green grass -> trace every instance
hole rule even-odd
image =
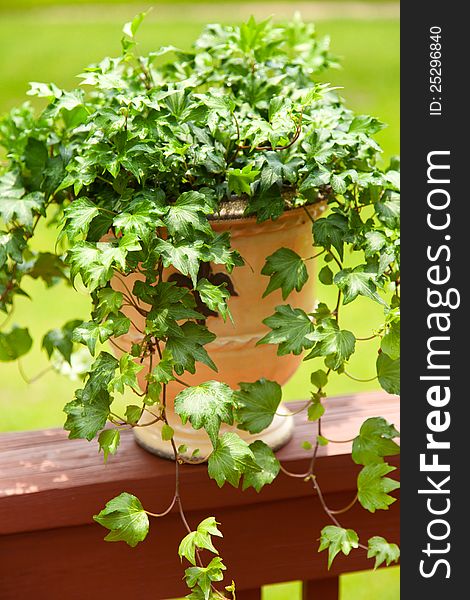
[[[28,81],[53,81],[64,87],[76,86],[74,75],[81,72],[83,67],[107,54],[118,54],[121,24],[133,15],[136,7],[128,5],[111,11],[90,6],[85,12],[55,13],[50,11],[5,13],[0,17],[0,71],[2,78],[0,93],[0,113],[23,101]],[[324,78],[344,87],[342,93],[352,108],[362,113],[372,113],[391,125],[378,136],[387,157],[399,152],[399,49],[399,24],[393,20],[323,20],[318,23],[319,34],[331,34],[333,51],[343,57],[343,70],[329,72]],[[0,364],[0,408],[2,416],[0,426],[3,431],[38,428],[61,425],[64,419],[62,408],[71,398],[78,384],[51,372],[30,386],[20,378],[15,364]],[[22,361],[24,370],[31,377],[46,367],[48,363],[38,341],[48,329],[56,327],[73,318],[86,318],[89,304],[88,297],[64,286],[45,290],[42,284],[32,281],[27,288],[35,303],[25,298],[19,299],[12,322],[29,326],[35,340],[34,348]],[[343,576],[341,586],[341,600],[395,600],[399,598],[397,569],[387,569],[372,573]],[[143,28],[140,37],[143,50],[170,43],[185,48],[200,31],[202,23],[196,20],[183,21],[175,14],[158,21],[158,8]],[[366,336],[381,320],[381,309],[364,300],[344,309],[344,327],[352,329],[360,336]],[[363,342],[349,368],[350,372],[359,377],[370,377],[374,371],[374,357],[373,342]],[[317,366],[307,361],[285,387],[284,396],[288,400],[307,396],[309,389],[309,372]],[[297,600],[299,593],[297,583],[271,587],[263,593],[265,600]],[[357,384],[346,378],[336,377],[330,391],[335,394],[374,388],[375,384]],[[40,0],[0,0],[0,8],[38,5]],[[50,246],[54,232],[43,229],[38,233],[37,248]],[[330,290],[319,285],[318,298],[330,300]],[[266,15],[276,14],[275,4],[266,7]]]

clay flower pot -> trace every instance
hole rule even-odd
[[[209,380],[223,381],[235,390],[240,382],[253,382],[261,378],[275,380],[281,385],[287,382],[297,369],[302,357],[293,355],[277,356],[277,345],[255,345],[269,330],[261,321],[273,314],[276,306],[284,303],[279,289],[262,299],[269,279],[261,274],[266,258],[280,248],[290,248],[300,256],[307,257],[312,255],[311,221],[302,207],[285,211],[276,221],[268,221],[258,224],[254,218],[236,218],[232,216],[210,221],[213,228],[216,232],[230,231],[232,247],[238,250],[245,261],[245,266],[235,268],[230,276],[233,287],[232,294],[228,304],[233,317],[233,324],[228,318],[225,323],[219,315],[207,317],[207,327],[218,337],[204,347],[218,367],[218,373],[201,363],[196,363],[195,375],[185,373],[183,379],[187,384],[196,385]],[[199,448],[199,456],[208,456],[213,448],[204,429],[194,430],[189,423],[183,426],[179,417],[174,411],[174,398],[184,388],[174,380],[167,386],[167,418],[174,431],[174,440],[177,448],[183,444],[188,448],[186,455],[189,459],[194,449]],[[236,429],[237,433],[249,443],[260,438],[273,449],[278,449],[291,438],[293,427],[293,418],[282,404],[278,411],[286,416],[275,416],[271,425],[261,433],[255,435]],[[134,429],[137,442],[149,451],[164,457],[174,458],[170,442],[162,440],[161,433],[162,422],[148,426]],[[309,271],[309,279],[300,292],[291,292],[289,303],[310,313],[314,305],[314,290],[313,261],[307,261],[306,265]],[[119,345],[127,349],[142,336],[132,325],[129,333],[119,338]],[[123,311],[140,329],[144,329],[144,317],[131,307],[126,306]],[[325,205],[321,202],[307,207],[311,217],[316,218],[323,212]],[[113,289],[124,291],[124,285],[117,276],[112,282]],[[131,291],[138,275],[126,277],[126,285]],[[222,266],[213,264],[211,268],[212,273],[224,272]],[[140,371],[140,384],[144,386],[147,369]],[[169,269],[164,272],[165,281],[175,274],[174,270]],[[235,428],[222,424],[221,433]],[[147,412],[142,422],[153,420]]]

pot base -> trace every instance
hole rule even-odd
[[[279,449],[287,443],[292,437],[294,426],[293,416],[285,405],[281,403],[271,424],[264,430],[258,434],[252,434],[229,425],[222,424],[220,428],[220,435],[226,432],[232,431],[236,433],[245,441],[250,444],[256,440],[262,440],[274,451]],[[176,416],[168,414],[169,422],[174,431],[174,441],[177,448],[184,444],[188,449],[180,455],[188,462],[200,463],[209,456],[213,449],[209,438],[204,429],[194,430],[190,424],[183,425],[177,416],[177,422],[170,420]],[[174,453],[170,441],[163,441],[161,435],[162,423],[161,422],[145,427],[134,428],[135,441],[146,450],[162,458],[174,460]],[[199,449],[197,456],[193,457],[193,451]]]

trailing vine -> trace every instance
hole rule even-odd
[[[64,408],[69,438],[97,439],[106,460],[118,450],[121,430],[162,423],[162,438],[171,446],[175,465],[175,491],[170,505],[151,513],[128,491],[109,501],[95,520],[109,530],[106,541],[124,541],[133,547],[147,537],[150,518],[162,518],[177,509],[186,533],[178,552],[189,564],[184,576],[192,599],[235,597],[235,583],[219,590],[225,568],[212,539],[222,535],[213,516],[196,525],[187,522],[180,494],[180,470],[184,461],[206,463],[209,475],[220,486],[227,483],[259,491],[280,473],[305,480],[317,497],[330,523],[321,531],[319,550],[328,550],[328,568],[339,551],[346,554],[360,547],[378,565],[399,560],[399,547],[376,535],[363,544],[347,523],[347,511],[358,502],[369,512],[387,509],[399,484],[388,476],[394,469],[384,459],[399,452],[396,428],[381,417],[367,418],[354,440],[330,440],[321,420],[328,407],[327,387],[332,372],[360,381],[346,366],[358,343],[372,344],[378,352],[372,376],[388,393],[399,394],[399,159],[384,170],[379,167],[380,148],[372,137],[384,125],[372,116],[352,114],[331,86],[315,82],[317,74],[335,63],[326,40],[317,39],[313,26],[297,20],[282,26],[251,20],[239,27],[209,25],[188,52],[167,46],[145,56],[137,54],[135,36],[144,14],[125,25],[121,56],[92,65],[81,75],[83,87],[69,92],[50,84],[32,83],[30,94],[46,100],[46,106],[38,116],[28,103],[13,110],[0,121],[0,139],[9,159],[0,176],[0,308],[6,315],[0,334],[0,360],[16,360],[28,352],[33,342],[28,330],[10,323],[16,297],[24,295],[23,280],[41,278],[49,288],[60,282],[86,286],[93,303],[90,321],[74,320],[46,333],[41,342],[55,369],[72,362],[81,345],[93,357],[82,386]],[[214,379],[193,387],[185,383],[185,373],[195,374],[197,362],[218,370],[205,347],[216,337],[206,326],[208,316],[231,318],[229,298],[237,293],[229,275],[245,261],[231,245],[229,232],[215,233],[210,222],[235,196],[258,222],[278,219],[283,212],[301,206],[310,219],[309,206],[322,202],[329,207],[324,217],[312,221],[312,254],[304,258],[282,246],[267,258],[261,274],[266,277],[266,295],[280,289],[284,301],[264,322],[270,331],[257,343],[276,345],[279,356],[291,353],[324,364],[311,373],[312,395],[302,408],[312,423],[312,440],[303,444],[311,459],[306,473],[290,473],[262,440],[248,445],[234,430],[219,434],[223,422],[256,435],[269,425],[278,411],[283,392],[276,381],[242,382],[236,390]],[[319,447],[327,443],[352,443],[352,461],[361,466],[357,493],[345,507],[327,507],[315,469]],[[188,449],[177,445],[167,415],[167,387],[173,380],[185,388],[175,398],[175,410],[183,422],[206,431],[214,447],[209,456],[187,455]],[[311,314],[286,302],[293,291],[300,291],[308,280],[307,262],[320,262],[319,281],[337,288],[334,307],[320,301]],[[342,312],[360,296],[383,307],[384,323],[362,339],[342,327]],[[60,229],[55,247],[39,252],[30,247],[39,223],[46,220]],[[135,399],[120,415],[112,401],[129,390]],[[140,334],[129,350],[123,341],[131,330]],[[144,329],[129,316],[128,307],[146,320]],[[223,265],[225,273],[213,274],[211,264]],[[108,341],[119,359],[105,349]],[[208,563],[204,551],[216,555]],[[119,279],[123,291],[112,288]],[[137,275],[132,289],[126,284]]]

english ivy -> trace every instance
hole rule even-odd
[[[386,169],[380,167],[380,149],[373,137],[384,125],[373,116],[353,114],[329,85],[318,82],[318,73],[335,63],[326,40],[318,39],[313,26],[296,19],[284,25],[251,19],[241,26],[208,25],[190,50],[185,51],[169,46],[141,56],[137,51],[136,34],[145,14],[140,14],[124,27],[121,54],[90,66],[81,74],[80,88],[68,92],[53,84],[31,83],[30,95],[43,98],[47,106],[38,115],[27,103],[0,119],[0,140],[8,160],[0,173],[0,310],[9,317],[29,278],[41,279],[48,288],[64,282],[87,288],[93,305],[90,316],[47,331],[41,343],[49,358],[72,364],[82,345],[92,355],[91,366],[73,400],[65,404],[66,428],[71,438],[97,439],[106,460],[118,450],[121,428],[146,426],[141,417],[151,408],[154,421],[161,421],[163,439],[173,448],[176,461],[182,461],[186,448],[177,449],[166,413],[166,387],[175,380],[183,387],[174,404],[182,422],[207,431],[213,446],[206,468],[217,484],[261,488],[274,480],[281,468],[276,456],[261,440],[248,444],[234,430],[219,434],[224,423],[257,435],[271,423],[281,400],[281,389],[275,381],[241,382],[237,391],[216,380],[189,387],[184,378],[202,363],[216,372],[217,366],[206,347],[217,337],[209,330],[207,317],[230,317],[230,297],[238,295],[230,276],[244,261],[232,246],[229,232],[216,232],[211,224],[236,196],[245,213],[260,222],[278,219],[284,211],[301,207],[310,219],[309,205],[323,203],[328,210],[312,224],[312,253],[305,257],[284,246],[265,258],[266,296],[278,290],[283,300],[263,322],[268,331],[257,343],[276,345],[278,356],[293,354],[316,360],[311,398],[305,407],[312,422],[315,457],[318,446],[331,443],[321,432],[321,420],[328,405],[326,389],[332,372],[349,376],[349,362],[363,337],[342,327],[341,313],[358,300],[377,303],[384,311],[383,322],[366,338],[376,352],[374,377],[387,392],[399,393],[400,258],[399,249],[399,161],[394,158]],[[396,429],[381,417],[367,419],[353,443],[352,459],[363,468],[358,477],[358,500],[367,510],[388,509],[397,482],[385,476],[393,470],[384,459],[399,452]],[[191,564],[184,574],[193,599],[216,597],[213,585],[222,579],[225,566],[217,555],[206,567],[195,560],[200,550],[216,552],[210,537],[221,535],[212,516],[187,534],[179,551]],[[111,531],[105,539],[135,545],[147,536],[148,516],[137,498],[127,492],[110,501],[95,519]],[[295,306],[294,296],[307,282],[307,261],[318,260],[319,281],[337,289],[336,305],[319,304],[309,313]],[[26,328],[9,324],[0,334],[0,361],[11,361],[26,355],[34,343]],[[328,549],[328,566],[339,552],[347,554],[359,544],[355,531],[335,525],[323,528],[319,550]],[[368,556],[387,564],[399,558],[396,546],[377,536],[369,539]],[[45,220],[58,228],[57,244],[39,253],[32,243],[38,225]],[[129,390],[136,397],[121,416],[115,412],[114,399]],[[131,337],[134,341],[118,361],[107,350],[109,342],[118,347]],[[127,309],[144,316],[145,326],[138,330]],[[177,485],[173,502],[183,511]],[[319,486],[312,471],[306,479]],[[234,596],[234,585],[225,588]]]

